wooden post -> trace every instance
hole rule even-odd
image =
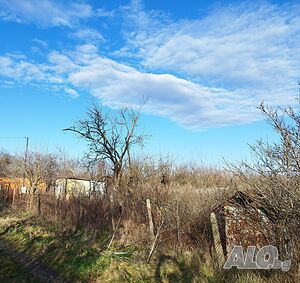
[[[153,254],[155,251],[158,240],[159,239],[160,231],[164,223],[164,220],[162,220],[160,225],[157,229],[157,233],[156,234],[153,238],[153,242],[147,259],[147,263],[149,263]]]
[[[219,230],[219,229],[215,213],[211,213],[210,216],[211,223],[213,236],[215,251],[216,251],[217,261],[219,267],[222,268],[225,262],[225,259],[222,246]]]
[[[12,203],[12,207],[16,206],[15,205],[16,189],[14,186],[13,190]]]
[[[41,201],[40,192],[38,192],[37,195],[37,209],[38,215],[41,215]]]
[[[116,229],[115,216],[114,200],[114,198],[112,194],[109,197],[110,202],[111,218],[112,216],[111,222],[112,220],[112,228],[115,233]]]
[[[146,199],[146,203],[148,216],[149,224],[150,235],[151,239],[154,239],[155,237],[154,231],[154,227],[152,215],[151,204],[150,199]]]
[[[34,189],[31,189],[30,196],[29,209],[31,212],[34,200],[34,196],[35,192]]]
[[[179,208],[179,200],[177,200],[176,205],[176,218],[177,234],[177,239],[179,247],[180,252],[181,250],[181,238],[180,223]]]

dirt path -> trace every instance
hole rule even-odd
[[[0,237],[0,253],[4,254],[4,256],[9,256],[13,262],[17,263],[20,266],[28,273],[30,277],[29,282],[27,277],[26,279],[25,277],[23,282],[28,282],[62,283],[67,281],[62,278],[55,272],[45,265],[29,257],[25,254],[14,249],[11,244],[6,241]],[[10,282],[18,282],[13,280]]]

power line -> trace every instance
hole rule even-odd
[[[0,137],[0,139],[25,139],[23,138],[27,139],[29,137]]]

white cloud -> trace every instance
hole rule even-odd
[[[212,86],[220,86],[230,89],[244,88],[248,90],[250,94],[259,90],[271,91],[275,88],[286,86],[287,90],[296,83],[299,78],[300,52],[300,5],[295,5],[247,4],[242,4],[235,7],[219,8],[200,20],[182,20],[177,22],[171,21],[163,15],[151,12],[147,14],[141,7],[138,1],[134,1],[130,9],[125,9],[125,15],[127,19],[127,27],[124,34],[128,45],[113,54],[122,56],[126,55],[138,57],[141,63],[146,69],[154,71],[174,73],[192,80]]]
[[[76,98],[79,96],[78,92],[75,90],[71,88],[67,87],[64,88],[65,93],[69,94],[71,97]]]
[[[0,77],[9,78],[17,84],[23,85],[24,84],[29,84],[51,90],[59,93],[64,92],[72,97],[78,97],[79,93],[69,85],[67,80],[69,75],[77,71],[81,68],[92,63],[98,56],[98,50],[96,46],[91,44],[78,45],[74,50],[63,53],[55,51],[49,52],[46,63],[40,64],[35,62],[31,62],[22,54],[7,54],[4,56],[0,56]],[[6,86],[7,84],[5,80],[0,81],[1,86]]]
[[[39,80],[44,77],[43,73],[37,65],[21,60],[16,63],[13,58],[12,58],[8,56],[0,56],[0,75],[10,78],[18,79],[22,78],[25,81],[29,81],[31,77],[35,77],[33,78]]]
[[[253,110],[249,109],[249,99],[220,88],[210,88],[167,74],[159,74],[145,73],[107,58],[97,56],[94,47],[89,45],[78,46],[74,51],[65,53],[53,52],[48,56],[49,62],[43,65],[36,64],[6,57],[0,57],[0,67],[2,75],[18,81],[43,85],[51,81],[52,90],[58,91],[62,90],[73,98],[79,96],[78,91],[73,88],[86,89],[101,100],[103,104],[112,107],[120,107],[124,105],[139,106],[146,98],[150,98],[145,107],[145,111],[170,118],[174,121],[190,128],[203,128],[253,120],[250,114]],[[238,118],[233,111],[237,107],[241,108]],[[224,118],[225,111],[229,112]]]
[[[48,61],[52,64],[52,68],[56,73],[60,74],[74,71],[77,67],[77,65],[67,56],[56,51],[52,51],[48,56]]]
[[[232,90],[227,90],[223,88],[208,87],[168,74],[157,74],[141,72],[133,68],[106,58],[99,57],[88,65],[80,68],[69,76],[69,82],[79,88],[84,88],[91,92],[94,96],[98,97],[104,105],[117,108],[126,105],[138,106],[147,98],[149,98],[144,110],[150,113],[167,117],[187,128],[192,128],[196,129],[221,126],[251,122],[260,119],[256,107],[259,102],[258,97],[266,98],[269,96],[257,91],[250,96],[245,89]],[[282,105],[292,101],[292,96],[288,100],[284,92],[283,94],[280,89],[272,93],[276,100],[274,102]]]
[[[95,10],[95,15],[98,17],[112,17],[116,14],[115,13],[113,10],[109,11],[102,8],[99,8]]]
[[[239,87],[243,86],[252,87],[268,87],[275,83],[288,84],[295,83],[299,75],[299,58],[296,54],[300,54],[300,29],[299,6],[277,6],[269,4],[261,5],[248,5],[244,4],[239,6],[220,9],[213,12],[206,17],[198,20],[173,22],[165,24],[161,22],[153,29],[152,21],[158,21],[159,17],[147,14],[136,5],[134,9],[126,13],[134,24],[134,32],[127,31],[128,44],[136,50],[145,67],[166,72],[175,72],[198,81],[207,81],[211,84],[218,84],[227,87]]]
[[[61,77],[56,75],[55,73],[50,71],[49,67],[45,65],[33,63],[23,59],[22,57],[11,57],[8,55],[4,56],[0,56],[0,76],[8,78],[20,84],[34,84],[38,83],[42,86],[47,86],[53,84],[61,84],[63,81]]]
[[[123,105],[139,105],[148,97],[149,99],[144,109],[150,113],[168,117],[186,127],[193,128],[201,128],[224,125],[245,120],[245,117],[234,117],[234,115],[228,114],[224,117],[224,113],[237,104],[234,100],[230,99],[230,93],[222,89],[210,89],[176,77],[172,75],[162,75],[142,73],[132,69],[130,72],[122,70],[124,66],[119,69],[112,65],[102,66],[103,62],[98,66],[91,69],[85,69],[71,76],[70,80],[77,86],[92,86],[91,91],[96,97],[100,98],[103,104],[112,107],[120,107]],[[218,110],[218,104],[225,102],[227,102],[225,109]],[[114,75],[107,79],[107,73],[113,73]],[[250,120],[248,116],[246,120]]]
[[[40,46],[44,48],[48,47],[48,46],[47,42],[36,38],[35,38],[31,41],[33,42]]]
[[[77,31],[71,34],[71,36],[75,38],[83,41],[89,43],[93,43],[97,44],[98,42],[102,42],[104,41],[104,37],[99,32],[94,29],[88,28],[82,28]]]
[[[298,7],[282,6],[267,4],[254,6],[244,5],[234,8],[225,8],[211,13],[199,20],[188,20],[172,21],[163,14],[154,11],[144,12],[136,1],[132,9],[122,8],[127,17],[125,34],[126,44],[112,54],[122,56],[122,63],[100,55],[97,45],[92,42],[76,46],[73,50],[53,51],[47,55],[48,61],[42,64],[33,63],[27,59],[8,56],[0,56],[0,75],[12,80],[52,85],[53,89],[61,90],[74,97],[78,96],[82,89],[87,90],[109,107],[119,107],[125,104],[138,105],[150,97],[144,109],[150,113],[167,117],[187,128],[197,129],[252,122],[261,118],[256,108],[261,101],[274,105],[296,104],[297,87],[296,83],[300,76],[299,42],[300,30]],[[91,30],[87,30],[79,36],[85,37]],[[135,67],[129,65],[128,56]]]
[[[28,0],[24,1],[20,0],[0,0],[0,6],[3,10],[1,18],[4,20],[28,23],[35,23],[43,27],[56,26],[61,26],[72,27],[78,24],[82,20],[89,18],[93,15],[93,11],[90,5],[78,2],[72,2],[62,3],[61,1],[39,0]]]
[[[27,56],[21,53],[17,52],[12,52],[14,53],[6,53],[5,55],[11,58],[19,59],[23,59],[26,60],[27,58]]]

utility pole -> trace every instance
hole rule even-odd
[[[23,179],[22,186],[25,187],[26,170],[27,162],[28,154],[29,138],[30,137],[25,137],[26,141],[25,151],[24,162],[24,166]]]

